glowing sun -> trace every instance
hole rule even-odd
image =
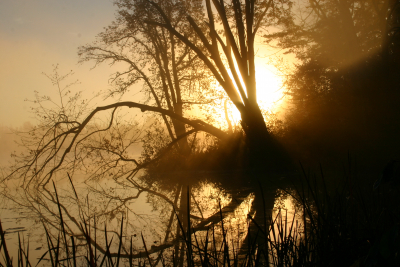
[[[266,65],[265,63],[256,64],[256,79],[257,97],[257,101],[261,109],[268,111],[276,112],[278,108],[283,97],[282,83],[282,79],[277,73],[277,71],[274,67]],[[229,107],[229,118],[235,125],[239,122],[241,118],[240,112],[231,104]]]

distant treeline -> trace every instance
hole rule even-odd
[[[25,122],[22,126],[16,127],[9,127],[0,125],[0,166],[3,167],[7,165],[12,160],[11,153],[19,153],[24,150],[18,145],[18,140],[19,140],[18,136],[15,132],[26,132],[32,129],[33,125],[29,122]]]

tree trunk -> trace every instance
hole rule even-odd
[[[289,157],[283,148],[268,130],[260,109],[257,104],[251,103],[242,112],[242,126],[246,135],[246,140],[249,151],[249,167],[252,173],[265,174],[265,172],[269,172],[288,171],[292,166]]]
[[[180,139],[178,143],[180,152],[183,156],[186,156],[190,154],[190,149],[186,135],[185,137]],[[172,121],[173,123],[176,137],[186,134],[186,129],[185,124],[180,121],[173,119]],[[175,113],[181,116],[183,116],[182,108],[181,105],[177,104],[176,106],[175,104]]]

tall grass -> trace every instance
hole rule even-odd
[[[280,210],[275,217],[265,211],[258,211],[257,218],[249,214],[247,237],[241,245],[232,241],[227,234],[229,229],[224,222],[223,213],[220,207],[221,224],[211,226],[201,234],[192,227],[190,219],[190,205],[188,205],[186,223],[178,220],[185,251],[175,249],[169,256],[161,252],[156,259],[149,254],[145,239],[142,235],[144,251],[140,257],[133,253],[132,240],[130,240],[129,255],[122,257],[121,250],[123,243],[123,220],[119,232],[109,241],[109,232],[104,228],[105,253],[100,253],[93,241],[97,236],[95,226],[92,234],[89,222],[83,221],[80,227],[87,243],[78,245],[74,237],[66,234],[62,213],[56,188],[54,188],[59,210],[60,224],[58,238],[51,237],[49,230],[44,226],[47,242],[47,250],[38,261],[37,265],[54,266],[147,266],[301,266],[400,266],[399,209],[388,206],[389,202],[398,199],[396,195],[382,192],[369,191],[357,186],[355,178],[350,174],[345,176],[342,186],[328,191],[323,171],[319,176],[309,174],[303,169],[301,182],[295,193],[290,194],[299,201],[292,222],[287,221],[287,211]],[[32,266],[29,257],[29,246],[25,247],[19,240],[18,260],[15,265],[8,252],[2,227],[0,222],[1,249],[5,266]],[[264,198],[262,190],[260,197]],[[117,247],[117,251],[110,250]]]

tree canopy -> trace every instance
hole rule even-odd
[[[281,17],[290,12],[291,2],[287,0],[241,1],[234,0],[228,3],[220,1],[205,1],[205,8],[200,1],[135,1],[121,0],[115,2],[118,9],[116,21],[99,34],[95,42],[79,48],[80,62],[91,61],[97,65],[106,62],[110,64],[123,63],[124,69],[113,74],[111,81],[114,86],[107,96],[118,100],[114,103],[90,110],[85,102],[79,103],[78,96],[69,96],[69,110],[64,110],[65,106],[59,106],[54,110],[48,110],[40,103],[49,99],[41,99],[36,113],[43,122],[29,134],[29,155],[20,159],[12,175],[22,175],[28,185],[33,181],[38,185],[46,185],[58,170],[71,168],[75,169],[84,168],[86,159],[98,157],[106,161],[108,166],[113,162],[117,167],[122,162],[138,165],[122,173],[132,173],[158,158],[158,154],[171,148],[177,149],[181,155],[189,154],[196,138],[193,133],[203,131],[220,139],[228,137],[227,133],[199,118],[190,118],[189,110],[195,105],[219,104],[222,110],[223,98],[227,96],[241,113],[242,119],[241,123],[245,134],[251,166],[255,168],[265,165],[265,161],[271,161],[270,168],[283,158],[278,156],[279,150],[267,127],[257,102],[257,88],[255,78],[255,39],[258,34],[265,31],[268,27],[279,24]],[[117,117],[118,111],[123,108],[134,108],[159,114],[164,126],[160,126],[165,133],[157,136],[169,136],[169,141],[158,147],[154,153],[144,161],[130,157],[128,152],[131,142],[124,144],[122,136],[119,141],[112,135],[105,137],[113,127],[120,127]],[[140,83],[147,98],[144,103],[135,102],[129,94],[136,83]],[[107,111],[110,119],[102,126],[91,124],[98,115]],[[217,81],[224,91],[225,95],[217,91],[212,81]],[[62,81],[56,74],[52,82],[58,84]],[[99,157],[104,153],[111,153],[114,157]],[[138,125],[133,123],[131,129],[136,132]],[[148,133],[147,137],[151,139],[155,136]],[[192,146],[187,141],[190,134]],[[148,152],[153,149],[150,144]],[[64,96],[60,94],[62,103]]]
[[[399,6],[398,1],[385,0],[381,1],[325,1],[300,1],[294,10],[291,19],[287,19],[283,31],[265,36],[270,42],[295,54],[298,62],[286,83],[287,90],[293,101],[287,120],[290,134],[287,136],[290,146],[299,148],[298,154],[331,154],[349,151],[366,155],[366,151],[378,150],[386,146],[384,142],[392,142],[393,148],[397,147],[394,134],[398,119],[397,105],[398,91],[398,22]],[[385,151],[385,157],[394,157],[393,152]]]

